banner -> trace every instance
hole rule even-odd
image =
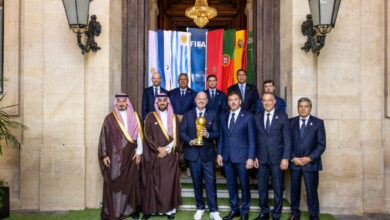
[[[158,60],[159,54],[158,33],[155,31],[149,31],[149,38],[148,47],[149,45],[148,51],[149,55],[148,60],[148,76],[147,82],[148,80],[148,86],[152,86],[152,80],[151,80],[153,73],[158,72],[161,74],[162,79],[164,79],[164,74],[163,70],[159,64]],[[165,84],[161,84],[163,88]]]
[[[221,90],[226,93],[227,93],[227,88],[234,84],[234,75],[235,77],[234,68],[234,64],[235,60],[234,56],[235,42],[235,29],[231,29],[229,30],[225,30],[223,36],[223,73],[222,86]]]
[[[157,71],[160,73],[162,81],[161,82],[161,87],[166,88],[165,85],[166,83],[164,71],[164,39],[163,32],[162,30],[158,30],[157,33],[158,39],[157,37],[158,45],[158,60],[157,58],[158,67]]]
[[[176,87],[174,87],[172,79],[171,62],[171,38],[172,32],[170,31],[163,31],[163,44],[162,44],[164,49],[163,62],[165,81],[165,86],[164,88],[169,91]]]
[[[235,33],[235,42],[234,61],[235,59],[234,66],[234,83],[237,83],[237,76],[236,74],[239,69],[242,69],[242,58],[244,53],[244,49],[246,42],[245,34],[245,30],[240,30]]]
[[[223,60],[223,36],[224,30],[222,29],[218,29],[220,30],[209,31],[207,34],[207,76],[210,75],[216,75],[218,83],[217,84],[217,89],[222,90],[223,76],[222,62]]]
[[[191,28],[187,28],[188,32],[191,33],[191,61],[191,88],[197,92],[204,91],[205,89],[206,76],[205,75],[206,50],[206,39],[207,29]]]

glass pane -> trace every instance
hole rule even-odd
[[[335,2],[335,6],[332,19],[332,26],[334,27],[335,25],[338,13],[340,4],[341,2],[341,0],[336,0]]]
[[[309,4],[311,13],[312,14],[313,24],[314,26],[318,25],[320,21],[319,22],[320,14],[319,3],[318,1],[320,0],[309,0]]]
[[[77,6],[78,24],[81,26],[86,26],[88,25],[88,21],[89,5],[89,0],[77,0]]]
[[[320,24],[323,25],[330,25],[332,20],[332,14],[335,0],[320,0]]]
[[[68,21],[69,26],[75,25],[79,24],[77,23],[76,8],[76,0],[63,0],[63,2],[66,14]]]

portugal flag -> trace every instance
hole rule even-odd
[[[227,88],[234,84],[234,75],[235,77],[234,68],[234,58],[235,38],[235,29],[231,29],[229,30],[225,30],[223,36],[223,77],[221,82],[222,86],[221,90],[226,93],[227,93]]]
[[[222,84],[221,84],[223,80],[222,71],[222,56],[223,40],[224,32],[223,28],[218,30],[210,31],[207,34],[207,76],[210,75],[216,75],[218,81],[217,88],[217,89],[222,90]]]

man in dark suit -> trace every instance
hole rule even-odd
[[[181,73],[178,78],[179,87],[174,89],[169,92],[169,97],[171,101],[174,111],[174,112],[178,117],[181,122],[184,113],[191,109],[195,107],[195,103],[196,91],[195,91],[188,87],[188,77],[186,73]]]
[[[180,134],[185,143],[184,148],[184,157],[188,162],[193,183],[196,202],[197,210],[194,216],[194,220],[200,220],[204,213],[205,205],[203,201],[202,183],[204,178],[206,191],[208,207],[210,211],[210,219],[221,220],[218,210],[217,201],[215,169],[215,161],[216,155],[213,140],[219,137],[219,122],[216,113],[206,107],[208,100],[205,92],[199,92],[195,99],[196,107],[190,110],[185,113],[180,128]],[[206,127],[202,129],[200,134],[203,138],[204,143],[203,146],[196,146],[195,141],[197,137],[196,119],[201,116],[206,117]]]
[[[225,94],[221,91],[216,89],[217,81],[217,77],[214,75],[209,75],[207,78],[207,83],[209,88],[205,91],[209,100],[207,105],[207,109],[211,109],[217,113],[218,117],[222,114],[221,113],[226,111],[227,109],[226,98]]]
[[[247,220],[248,216],[251,198],[248,174],[247,169],[253,168],[255,153],[256,140],[255,135],[256,130],[253,115],[241,108],[241,97],[240,93],[234,91],[228,94],[228,105],[231,110],[221,115],[220,134],[218,142],[218,154],[217,161],[219,165],[224,168],[229,194],[229,198],[231,210],[229,214],[222,219],[229,220],[240,216],[240,220]],[[241,187],[242,192],[241,205],[241,210],[238,204],[238,198],[237,177],[238,177]]]
[[[255,109],[256,103],[259,98],[259,94],[257,89],[256,86],[246,82],[247,79],[246,70],[240,68],[237,72],[237,77],[238,83],[233,85],[229,87],[227,92],[229,93],[233,91],[239,92],[241,96],[242,103],[241,108],[246,111],[253,114],[255,113]]]
[[[291,155],[291,139],[289,123],[287,114],[276,110],[274,106],[276,101],[273,94],[274,93],[266,92],[262,95],[262,101],[265,111],[259,113],[255,115],[257,143],[256,148],[256,152],[255,167],[258,168],[258,181],[259,203],[261,210],[260,215],[254,220],[264,220],[269,218],[270,209],[268,203],[268,186],[270,174],[272,177],[272,184],[274,195],[274,208],[272,212],[273,219],[280,219],[282,209],[283,199],[284,174],[283,171],[287,169]]]
[[[275,109],[280,112],[286,112],[286,105],[284,99],[275,95],[274,96],[276,100]],[[275,84],[273,80],[265,80],[263,84],[264,92],[269,92],[274,94],[275,88]],[[264,109],[261,98],[257,100],[256,105],[256,113],[258,113],[264,111]]]
[[[158,94],[163,93],[168,94],[168,93],[164,88],[160,87],[160,84],[162,80],[161,77],[160,73],[156,72],[152,74],[152,81],[153,85],[149,87],[144,89],[142,101],[142,116],[144,120],[146,116],[149,112],[151,112],[155,111],[155,109],[154,105],[155,99]]]
[[[321,156],[326,147],[326,137],[324,123],[322,120],[311,115],[312,104],[310,98],[303,97],[298,100],[298,110],[299,116],[290,119],[290,123],[292,138],[292,163],[290,164],[291,186],[291,213],[290,220],[299,220],[301,214],[299,209],[301,190],[301,180],[303,175],[307,197],[307,204],[311,220],[318,220],[319,210],[318,190],[319,178],[319,172],[322,168]]]

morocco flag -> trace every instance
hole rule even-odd
[[[221,90],[226,93],[227,93],[227,88],[234,84],[234,59],[235,39],[235,29],[231,29],[229,30],[225,30],[223,36],[223,77],[221,82],[222,86]]]
[[[222,84],[223,80],[222,71],[222,56],[223,40],[224,30],[222,29],[218,29],[220,30],[216,30],[207,32],[207,76],[210,75],[216,75],[218,81],[217,88],[217,89],[222,90]]]

